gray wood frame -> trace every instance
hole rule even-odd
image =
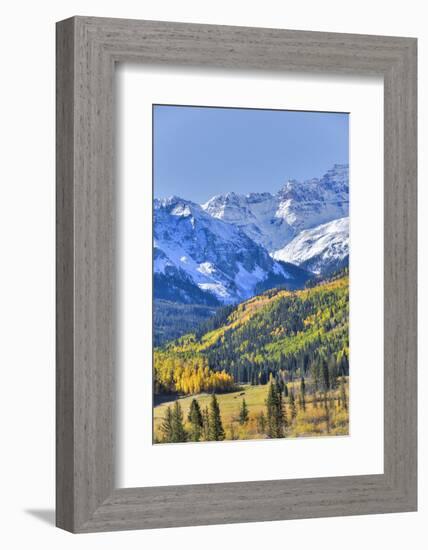
[[[417,506],[417,478],[416,267],[416,167],[417,155],[416,114],[416,39],[410,38],[343,34],[80,17],[73,18],[57,23],[57,448],[57,526],[73,532],[84,532],[275,520],[374,513],[414,511]],[[385,228],[384,399],[384,474],[328,478],[121,489],[114,487],[114,385],[115,343],[114,308],[115,270],[114,264],[115,220],[113,101],[114,63],[131,61],[146,64],[194,65],[260,71],[309,71],[383,75],[385,116],[384,137]]]

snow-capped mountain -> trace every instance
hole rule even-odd
[[[303,230],[315,227],[330,221],[348,216],[349,210],[349,172],[348,165],[341,165],[337,164],[320,179],[316,178],[302,182],[290,179],[276,194],[266,193],[253,193],[246,195],[239,195],[232,193],[215,196],[201,207],[213,217],[234,225],[239,228],[253,240],[264,247],[272,254],[283,248]]]
[[[202,206],[178,197],[154,200],[154,261],[155,297],[176,302],[212,305],[227,304],[241,301],[274,286],[285,285],[291,288],[301,287],[312,273],[323,274],[347,264],[349,251],[349,221],[348,217],[349,199],[348,165],[336,165],[321,178],[302,182],[290,180],[276,193],[252,193],[244,196],[233,193],[214,197]]]
[[[154,201],[154,259],[155,297],[187,303],[199,303],[209,305],[233,303],[246,299],[256,293],[256,289],[262,290],[288,282],[292,283],[297,274],[292,270],[288,272],[285,266],[271,257],[266,249],[248,237],[241,229],[234,225],[213,217],[200,206],[192,202],[176,197]]]
[[[317,274],[330,272],[341,267],[347,263],[349,255],[349,216],[323,224],[311,229],[304,230],[287,245],[283,248],[272,254],[275,259],[287,262],[291,262],[312,272]]]

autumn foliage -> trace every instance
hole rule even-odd
[[[155,393],[178,393],[186,395],[197,394],[203,392],[220,392],[231,391],[235,385],[232,375],[228,374],[224,371],[217,372],[210,369],[206,358],[202,357],[197,357],[185,359],[179,356],[172,356],[167,353],[155,352]]]

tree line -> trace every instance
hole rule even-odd
[[[283,438],[287,436],[287,429],[292,426],[296,419],[299,410],[306,411],[309,395],[313,408],[324,407],[328,433],[329,429],[330,399],[326,380],[323,384],[323,390],[318,394],[312,385],[312,393],[308,393],[307,382],[303,376],[300,380],[297,394],[295,385],[290,388],[279,380],[271,377],[269,384],[264,410],[260,411],[255,417],[258,433],[268,438]],[[226,437],[219,404],[216,395],[212,394],[209,406],[202,409],[197,399],[193,397],[186,420],[184,416],[179,399],[167,408],[159,430],[160,438],[155,442],[164,443],[174,443],[190,441],[223,441]],[[347,413],[348,409],[348,400],[345,381],[345,377],[341,377],[339,381],[338,406]],[[250,412],[244,397],[241,402],[237,422],[244,427],[250,420]],[[230,439],[238,438],[232,423],[230,429]]]
[[[180,356],[159,353],[155,352],[155,385],[154,389],[156,394],[165,393],[195,394],[203,392],[224,392],[231,391],[236,388],[233,376],[225,371],[218,371],[210,369],[206,357],[200,356],[186,359]]]

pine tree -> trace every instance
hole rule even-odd
[[[276,382],[275,388],[277,396],[276,419],[278,437],[284,437],[284,429],[286,425],[285,410],[283,402],[283,398],[282,393],[283,393],[283,389],[280,384]]]
[[[319,361],[315,359],[312,363],[311,366],[311,375],[313,382],[315,390],[318,390],[320,387],[320,368]]]
[[[249,418],[248,407],[247,407],[245,399],[243,399],[239,415],[239,423],[242,425],[246,424],[248,422]]]
[[[222,423],[219,405],[215,394],[213,394],[211,400],[209,418],[209,440],[214,441],[220,441],[224,439],[225,435]]]
[[[306,394],[306,385],[304,376],[302,376],[301,379],[300,388],[301,394],[305,396]]]
[[[276,401],[277,401],[276,396],[276,391],[274,385],[270,383],[266,400],[266,408],[267,416],[266,414],[267,421],[266,432],[268,437],[272,438],[276,437],[275,415]]]
[[[203,422],[201,410],[198,401],[195,399],[193,399],[189,410],[188,419],[191,425],[190,439],[193,441],[199,441],[202,434]]]
[[[306,408],[306,391],[305,380],[303,376],[301,378],[300,391],[301,403],[301,407],[305,412]]]
[[[329,373],[328,364],[326,360],[323,360],[322,365],[322,373],[323,385],[324,391],[326,391],[330,389],[330,384]]]
[[[339,364],[339,373],[341,376],[348,375],[349,373],[349,364],[348,357],[345,351],[339,354],[338,362]]]
[[[267,413],[266,418],[266,433],[269,438],[279,438],[284,437],[284,431],[285,423],[283,406],[281,393],[278,393],[276,385],[272,380],[269,386],[268,395],[266,401],[266,409]]]
[[[345,383],[343,375],[341,378],[340,387],[340,391],[342,406],[346,411],[348,410],[348,406],[347,399]]]
[[[329,376],[330,388],[332,389],[336,389],[337,387],[338,368],[336,359],[334,355],[332,355],[329,361]]]
[[[173,430],[172,425],[172,411],[171,406],[168,406],[165,413],[162,423],[160,427],[160,431],[162,435],[162,442],[167,443],[172,441],[172,434]]]
[[[328,400],[327,396],[327,392],[325,392],[324,395],[324,403],[326,422],[326,429],[327,433],[330,433],[330,425],[331,421],[330,414],[330,409]]]
[[[187,435],[184,428],[183,419],[183,415],[182,411],[181,406],[178,400],[174,402],[174,407],[172,413],[172,429],[171,442],[185,442],[187,438]]]

